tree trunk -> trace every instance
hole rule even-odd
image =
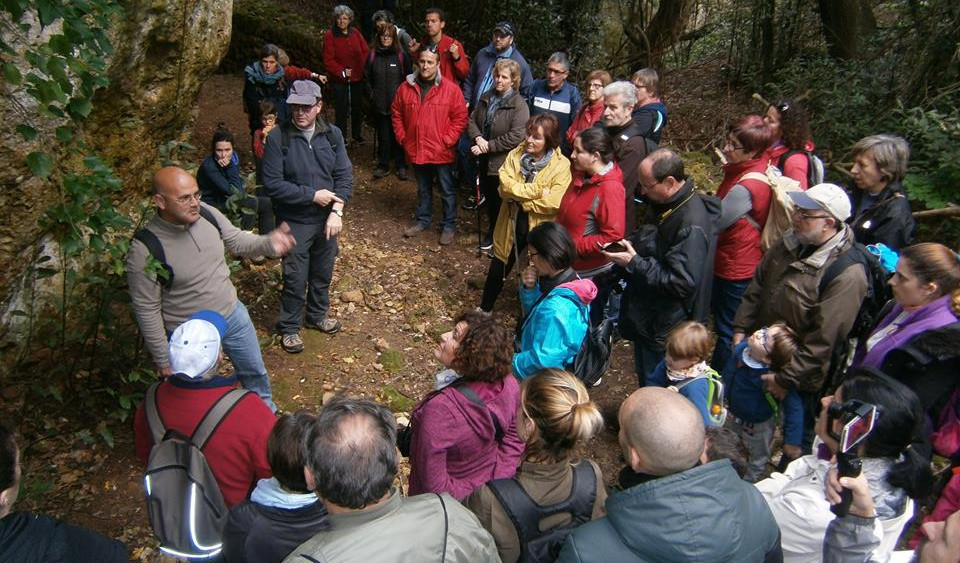
[[[648,46],[646,54],[647,66],[658,67],[667,49],[676,43],[685,30],[693,4],[693,0],[661,0],[657,11],[651,19],[644,32],[648,42]],[[636,45],[643,50],[647,45]]]
[[[875,29],[876,23],[869,0],[818,0],[819,11],[824,33],[830,56],[838,60],[849,60],[857,58],[861,53],[862,40]]]

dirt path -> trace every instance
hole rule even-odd
[[[259,333],[277,404],[287,412],[301,408],[317,409],[327,393],[373,396],[389,404],[397,411],[407,411],[414,402],[430,390],[434,374],[442,368],[432,355],[438,335],[450,329],[454,315],[479,304],[480,289],[490,259],[476,257],[475,214],[462,211],[457,241],[449,247],[440,248],[432,231],[414,239],[403,239],[400,232],[411,222],[417,196],[414,181],[400,182],[394,177],[372,180],[373,142],[349,149],[355,175],[353,199],[348,204],[331,293],[331,316],[343,321],[343,331],[331,337],[315,331],[303,331],[306,350],[299,355],[287,355],[272,338],[272,327],[278,307],[279,260],[258,267],[245,264],[235,277],[243,301],[248,305]],[[115,448],[107,449],[100,443],[66,443],[55,440],[33,445],[28,452],[44,463],[27,463],[27,497],[18,509],[46,512],[124,540],[139,560],[162,561],[153,548],[141,488],[142,467],[135,458],[130,420],[114,425]],[[220,75],[210,78],[202,90],[193,143],[202,149],[194,157],[199,164],[217,122],[225,122],[237,137],[241,163],[251,163],[245,116],[240,109],[242,77]],[[612,428],[620,402],[635,388],[631,351],[623,341],[615,346],[613,369],[604,377],[603,385],[591,392],[609,422],[606,431],[590,445],[585,455],[599,462],[609,483],[615,479],[620,466],[616,433]],[[507,284],[494,312],[504,324],[513,327],[518,309],[513,278]],[[364,137],[372,140],[372,131],[367,130]]]

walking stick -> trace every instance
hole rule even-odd
[[[480,258],[482,254],[482,239],[481,216],[479,203],[481,196],[480,169],[480,160],[478,156],[474,161],[476,173],[475,176],[475,208],[477,228],[477,236],[478,234],[477,244],[476,257]]]
[[[517,217],[519,209],[519,204],[511,199],[508,205],[510,205],[509,212],[511,224],[511,230],[513,234],[513,250],[515,263],[514,264],[518,286],[516,287],[519,294],[519,292],[522,286],[522,281],[521,268],[519,262],[519,246],[517,236]]]
[[[350,77],[347,77],[347,92],[348,96],[347,117],[348,124],[350,128],[353,138],[357,138],[357,132],[353,130],[354,128],[352,122],[352,90],[351,86]]]

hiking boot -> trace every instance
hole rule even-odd
[[[485,196],[481,195],[480,199],[476,200],[475,196],[470,198],[461,205],[462,209],[469,211],[475,210],[480,207],[483,206],[486,200]]]
[[[287,334],[281,336],[281,345],[284,351],[291,354],[296,354],[302,352],[304,349],[304,344],[299,334],[297,333]]]
[[[389,174],[389,169],[382,167],[377,167],[373,174],[373,179],[379,179],[385,177]]]
[[[455,235],[455,231],[449,230],[444,230],[441,235],[439,240],[439,244],[444,246],[452,244],[454,241]]]
[[[480,246],[481,251],[482,250],[489,250],[493,247],[493,243],[491,238],[485,238],[482,242]]]
[[[419,224],[415,224],[403,231],[403,237],[408,238],[413,237],[421,233],[426,230],[425,226]]]
[[[334,334],[340,331],[342,326],[340,322],[333,319],[326,318],[320,324],[307,322],[303,325],[309,329],[313,329],[329,334]]]
[[[402,168],[397,169],[396,173],[396,177],[400,180],[405,182],[408,178],[408,174],[407,169],[402,167]]]

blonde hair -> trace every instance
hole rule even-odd
[[[696,358],[701,361],[709,357],[714,347],[714,337],[704,324],[694,321],[685,321],[676,326],[668,335],[666,341],[666,354],[675,359],[685,359]]]
[[[559,369],[545,369],[524,381],[521,390],[522,413],[534,423],[535,429],[526,440],[526,457],[530,459],[556,462],[569,457],[574,450],[591,439],[603,427],[603,418],[596,404],[592,402],[583,383],[570,373]]]
[[[502,70],[500,69],[506,69],[511,77],[513,90],[518,91],[521,83],[521,69],[519,65],[515,60],[507,58],[503,58],[496,61],[493,68],[494,76]]]

